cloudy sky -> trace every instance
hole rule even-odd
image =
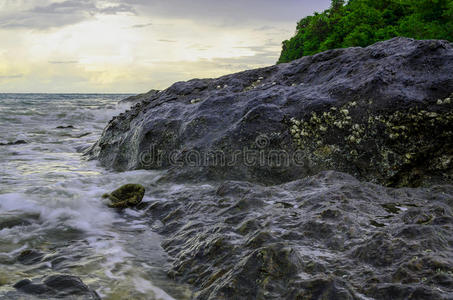
[[[294,33],[296,22],[305,15],[328,8],[331,0],[52,0],[0,0],[0,92],[144,92],[152,88],[159,89],[165,88],[175,81],[218,76],[247,69],[273,64],[278,58],[282,40],[289,38]]]

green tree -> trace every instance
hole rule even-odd
[[[376,42],[392,38],[398,36],[402,36],[419,39],[442,39],[453,41],[453,0],[349,0],[346,4],[345,0],[332,0],[330,8],[324,12],[305,17],[297,23],[296,34],[290,39],[283,42],[281,55],[277,63],[288,62],[306,55],[310,55],[330,49],[355,46],[367,46]]]

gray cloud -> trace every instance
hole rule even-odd
[[[89,0],[68,0],[63,2],[51,3],[48,5],[42,6],[38,6],[30,10],[31,13],[44,14],[69,14],[83,12],[88,12],[90,13],[96,11],[96,6],[94,2]]]
[[[264,24],[254,30],[261,31],[275,30],[269,23],[274,22],[295,22],[304,16],[329,7],[331,0],[246,0],[213,1],[209,0],[79,0],[68,0],[60,2],[49,0],[40,0],[38,5],[28,10],[10,13],[6,12],[1,13],[0,28],[20,28],[45,29],[73,24],[92,18],[98,14],[108,14],[129,13],[144,16],[156,16],[160,18],[190,19],[197,22],[208,22],[218,26],[231,27],[244,26],[248,24]],[[143,24],[136,24],[138,29]]]
[[[147,90],[152,87],[163,88],[177,80],[186,80],[196,77],[215,77],[229,73],[274,64],[280,52],[281,41],[291,35],[298,20],[314,11],[321,11],[329,7],[330,0],[230,0],[224,1],[206,0],[21,0],[6,0],[6,3],[21,3],[21,5],[10,5],[10,10],[0,9],[0,29],[17,28],[37,30],[45,30],[74,24],[95,18],[100,15],[125,14],[137,16],[137,18],[129,18],[123,28],[131,31],[135,29],[134,34],[142,33],[143,42],[130,46],[136,59],[131,67],[126,69],[120,66],[114,71],[122,75],[106,83],[98,83],[96,73],[77,67],[77,61],[65,55],[49,58],[43,55],[44,63],[36,67],[32,73],[0,76],[3,85],[8,85],[9,90],[54,92],[63,91],[130,91]],[[201,51],[211,48],[210,43],[214,43],[216,34],[228,38],[236,32],[243,33],[233,39],[230,47],[239,45],[241,49],[249,49],[252,56],[204,59],[185,61],[185,55],[172,57],[172,61],[165,61],[165,54],[162,60],[157,59],[140,48],[154,47],[162,52],[179,44],[152,44],[157,41],[163,43],[178,43],[180,36],[189,41],[187,47]],[[115,55],[116,51],[109,49],[102,49],[101,42],[95,52],[101,55]],[[13,44],[12,40],[2,47],[28,47],[27,39]],[[26,63],[33,52],[23,54],[18,51],[18,55],[26,55],[17,59]],[[8,32],[7,38],[22,34],[28,35],[28,32]],[[42,72],[53,64],[58,72]],[[145,29],[139,29],[152,26],[152,35]],[[118,36],[118,44],[122,45],[122,36]],[[21,76],[28,80],[12,80]],[[106,67],[105,73],[110,75],[110,69]],[[87,49],[80,48],[81,53]]]
[[[136,14],[136,11],[132,6],[124,4],[118,4],[120,5],[116,5],[100,9],[97,9],[96,13],[107,14],[112,15],[120,13],[129,13]]]
[[[114,14],[121,13],[125,12],[136,13],[135,9],[131,5],[117,3],[113,3],[109,6],[103,7],[101,8],[97,5],[99,1],[93,0],[67,0],[63,2],[51,3],[45,6],[38,6],[31,10],[31,12],[46,14],[64,14],[83,13],[87,13],[91,15],[98,14]]]
[[[254,46],[250,47],[240,47],[253,50],[255,54],[251,56],[244,56],[224,58],[200,59],[192,62],[182,61],[172,61],[170,62],[166,61],[154,62],[154,64],[160,65],[162,70],[171,70],[172,73],[176,72],[179,76],[183,76],[183,70],[192,70],[197,73],[201,70],[222,70],[223,74],[245,70],[273,64],[278,59],[279,51],[269,50],[267,47]],[[192,78],[192,73],[179,80],[186,80]]]
[[[0,21],[0,28],[24,28],[41,30],[56,27],[60,27],[77,23],[92,18],[98,14],[106,14],[111,15],[121,13],[136,13],[135,8],[129,5],[112,2],[110,6],[102,7],[98,6],[99,0],[67,0],[62,2],[52,2],[45,5],[36,6],[28,10],[20,11],[7,14],[4,13]]]
[[[84,20],[88,18],[88,17],[82,14],[74,14],[70,15],[62,14],[60,15],[56,14],[51,18],[47,16],[41,14],[25,12],[20,12],[4,17],[0,21],[0,28],[8,29],[12,29],[21,28],[42,30],[54,27],[61,27],[66,25],[75,24]]]
[[[225,26],[241,26],[246,23],[260,20],[264,22],[281,21],[297,21],[304,16],[312,13],[316,10],[320,11],[329,7],[331,0],[282,0],[278,1],[272,0],[234,0],[224,1],[202,0],[120,0],[116,0],[122,3],[126,3],[135,7],[140,14],[150,14],[163,17],[191,19],[202,22],[209,21]]]
[[[148,27],[154,25],[151,23],[148,23],[144,24],[137,24],[130,27],[132,28],[143,28]]]

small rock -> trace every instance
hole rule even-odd
[[[17,140],[17,141],[5,143],[0,143],[0,146],[18,145],[22,144],[26,144],[28,143],[24,140]]]
[[[37,263],[42,261],[42,259],[44,256],[44,254],[35,250],[28,249],[23,251],[22,251],[17,258],[17,261],[25,265],[29,265]]]
[[[0,220],[0,230],[4,229],[5,228],[12,228],[18,226],[26,226],[32,224],[28,221],[23,219],[15,218],[9,218],[5,220]]]
[[[24,279],[16,283],[13,287],[26,294],[35,295],[40,295],[40,297],[53,298],[71,298],[80,297],[76,299],[100,299],[97,293],[84,284],[80,278],[69,275],[52,275],[44,279],[43,283],[35,283],[28,279]]]
[[[114,191],[110,194],[105,194],[101,197],[111,199],[110,207],[115,208],[122,208],[133,207],[139,204],[142,200],[144,196],[145,189],[142,185],[136,184],[126,184]]]
[[[29,294],[36,295],[40,295],[45,294],[51,292],[51,290],[47,287],[45,285],[32,283],[32,281],[28,279],[24,279],[16,283],[13,287],[19,290],[24,293]]]
[[[54,275],[47,277],[44,281],[45,285],[62,293],[69,295],[83,294],[89,291],[89,289],[78,277],[66,275]]]
[[[87,133],[83,133],[79,135],[75,136],[75,138],[81,138],[87,136],[91,134],[90,132],[85,132]]]

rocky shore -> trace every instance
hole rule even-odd
[[[100,139],[88,153],[91,158],[99,159],[104,166],[118,170],[143,169],[170,169],[168,179],[181,181],[220,180],[244,180],[269,184],[276,184],[309,176],[324,170],[335,170],[351,174],[360,179],[390,186],[419,186],[452,181],[453,135],[452,129],[453,115],[453,46],[445,41],[417,41],[400,37],[365,48],[353,48],[333,50],[297,60],[293,62],[234,74],[215,79],[198,79],[176,83],[164,91],[154,91],[136,98],[141,100],[128,111],[111,120]]]
[[[173,261],[168,271],[169,278],[193,285],[193,299],[453,299],[453,293],[453,77],[453,44],[443,41],[396,38],[369,47],[332,50],[284,64],[234,74],[215,79],[198,79],[176,83],[164,91],[155,91],[127,100],[137,102],[132,108],[111,120],[99,140],[87,153],[88,158],[99,160],[105,167],[120,171],[138,169],[168,169],[161,182],[146,189],[156,200],[138,205],[149,217],[149,225],[166,239],[161,244]],[[177,189],[170,188],[176,182],[192,183]]]
[[[453,211],[453,186],[445,185],[428,188],[388,188],[374,184],[361,182],[349,175],[327,170],[314,176],[280,185],[268,187],[247,182],[227,181],[218,184],[189,187],[172,192],[167,185],[154,187],[153,197],[164,200],[151,202],[146,211],[152,228],[166,238],[161,244],[173,260],[168,273],[170,278],[192,284],[195,288],[193,299],[393,299],[453,299]]]

